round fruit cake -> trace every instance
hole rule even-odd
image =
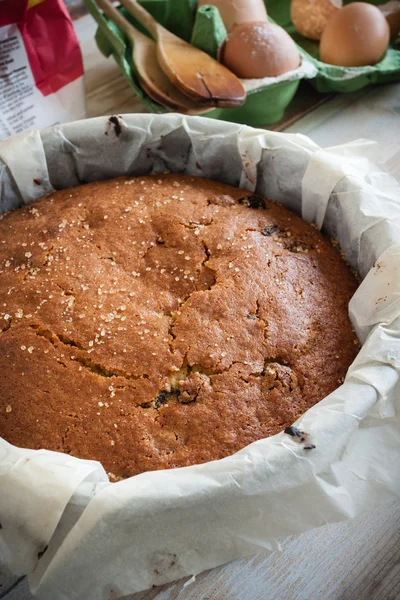
[[[0,435],[14,445],[35,449],[44,448],[102,462],[112,481],[150,470],[186,466],[226,457],[254,441],[281,432],[309,408],[340,385],[359,347],[348,317],[348,303],[357,286],[357,280],[337,249],[316,229],[280,205],[243,190],[196,177],[170,174],[135,178],[123,177],[55,192],[38,201],[0,217]]]

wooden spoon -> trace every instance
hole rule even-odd
[[[181,112],[187,114],[197,114],[207,112],[213,109],[214,106],[211,101],[206,105],[201,105],[194,102],[179,91],[171,82],[160,67],[157,60],[156,43],[140,32],[111,4],[111,0],[97,0],[98,5],[101,7],[105,15],[110,19],[122,30],[133,46],[132,55],[132,59],[137,71],[137,76],[141,86],[151,99],[164,106],[172,110]]]
[[[207,104],[211,102],[217,107],[236,107],[242,105],[246,99],[246,92],[240,80],[229,70],[210,56],[179,38],[160,25],[143,7],[133,0],[119,0],[125,8],[133,16],[151,33],[157,44],[157,56],[159,64],[172,83],[186,95],[198,102]]]

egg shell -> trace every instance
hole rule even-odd
[[[310,39],[319,40],[328,21],[342,6],[342,0],[292,0],[291,5],[291,19],[297,31],[305,37]]]
[[[232,29],[235,24],[239,24],[247,22],[263,21],[267,21],[267,12],[263,0],[199,0],[198,7],[209,5],[217,7],[221,17],[228,32]]]
[[[286,31],[279,26],[268,22],[260,21],[252,23],[244,23],[235,26],[229,34],[222,53],[222,62],[239,77],[248,79],[255,78],[274,77],[295,69],[300,65],[300,55],[294,42]]]
[[[380,61],[387,49],[390,35],[389,25],[381,12],[375,5],[359,2],[348,5],[338,11],[328,22],[322,34],[320,45],[320,60],[329,64],[346,67],[373,65]]]
[[[391,0],[385,4],[379,5],[379,9],[383,14],[388,22],[390,29],[390,39],[393,40],[396,38],[400,31],[400,0]]]

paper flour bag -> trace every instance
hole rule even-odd
[[[30,128],[43,128],[54,124],[82,118],[85,113],[84,105],[83,66],[80,49],[70,17],[62,0],[0,0],[0,140]]]

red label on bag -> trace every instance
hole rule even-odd
[[[62,0],[0,0],[0,139],[32,127],[41,128],[60,122],[84,117],[83,66],[79,44],[70,17]]]

